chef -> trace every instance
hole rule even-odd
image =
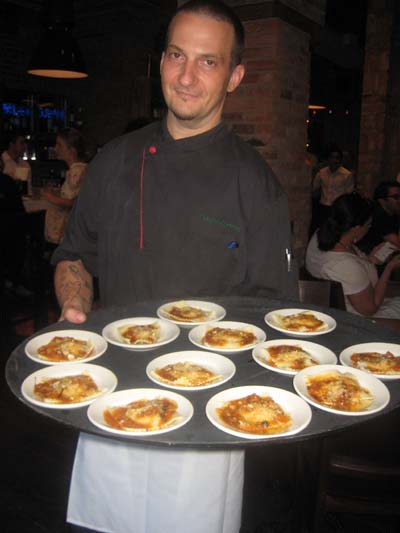
[[[296,276],[290,263],[290,232],[286,198],[274,174],[257,152],[229,130],[221,118],[226,95],[240,86],[245,70],[241,60],[244,43],[244,28],[231,9],[216,0],[192,0],[179,8],[170,24],[160,68],[163,92],[168,108],[166,119],[112,141],[102,150],[89,167],[80,194],[71,214],[63,242],[52,257],[56,267],[55,284],[63,318],[75,323],[84,322],[92,306],[92,276],[98,276],[102,305],[125,304],[152,298],[200,296],[247,295],[283,298],[295,295]],[[182,532],[235,533],[240,529],[244,455],[242,450],[197,451],[193,450],[154,449],[81,434],[72,477],[67,521],[91,529],[115,533],[178,533]]]

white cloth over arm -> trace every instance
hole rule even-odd
[[[117,441],[82,433],[79,440],[72,477],[67,519],[70,523],[109,533],[189,533],[238,533],[240,528],[244,467],[244,450],[225,451],[198,450],[152,447]]]

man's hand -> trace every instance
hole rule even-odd
[[[77,324],[85,322],[87,318],[87,314],[84,312],[84,308],[82,304],[76,300],[75,302],[67,301],[65,302],[61,310],[61,314],[59,320],[59,321],[66,320],[72,323],[77,323]]]

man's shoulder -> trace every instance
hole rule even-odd
[[[101,151],[115,151],[129,149],[142,148],[144,144],[153,140],[160,130],[160,124],[158,121],[147,125],[139,129],[122,135],[113,139],[105,144]]]

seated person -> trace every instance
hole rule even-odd
[[[400,250],[399,224],[400,208],[400,183],[393,181],[386,181],[380,183],[377,187],[374,194],[374,207],[371,227],[365,236],[361,239],[357,245],[364,253],[370,254],[371,250],[383,241],[390,243]]]
[[[306,268],[315,277],[341,282],[345,298],[347,311],[360,315],[390,318],[400,318],[400,298],[384,298],[390,276],[394,269],[400,267],[400,253],[392,258],[386,265],[380,278],[378,277],[375,265],[376,260],[374,255],[377,249],[374,249],[368,258],[355,244],[368,232],[373,207],[371,202],[354,193],[341,196],[333,204],[331,214],[313,236],[308,246],[306,254]]]

